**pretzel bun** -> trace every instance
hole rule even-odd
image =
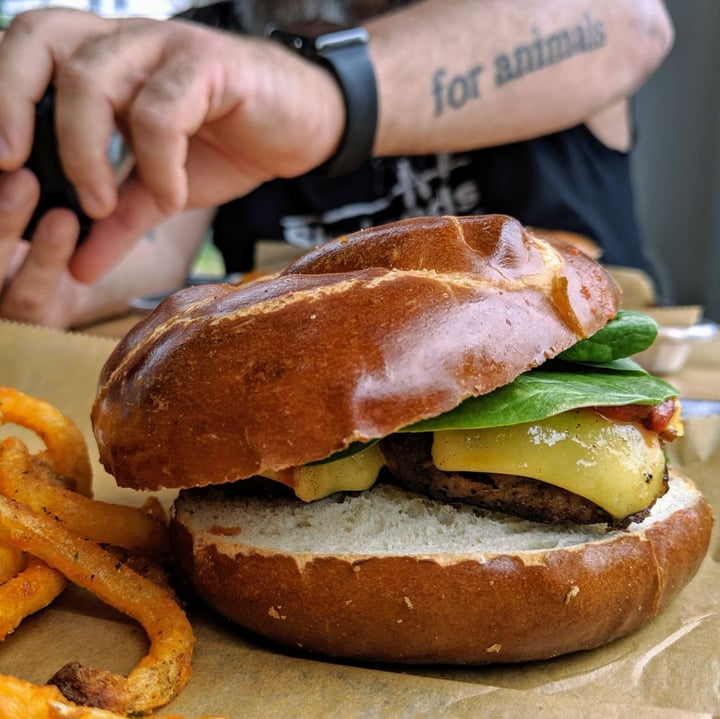
[[[669,491],[658,500],[648,518],[624,531],[608,531],[604,525],[552,527],[434,501],[387,485],[338,501],[334,497],[305,505],[292,499],[263,499],[226,494],[219,488],[182,491],[170,529],[183,572],[208,604],[243,627],[288,647],[336,657],[408,663],[488,663],[536,660],[596,647],[637,630],[659,613],[695,573],[708,547],[712,519],[709,506],[690,481],[672,472]]]
[[[300,259],[281,274],[246,286],[218,285],[193,287],[177,292],[122,339],[103,369],[92,418],[102,463],[121,486],[152,489],[215,484],[301,465],[327,457],[355,442],[383,437],[419,420],[447,412],[469,396],[485,394],[597,331],[617,312],[620,290],[605,270],[573,246],[533,236],[511,217],[495,216],[417,218],[359,232],[330,243]]]

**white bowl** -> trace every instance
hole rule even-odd
[[[635,355],[634,359],[645,369],[651,373],[661,375],[673,374],[679,371],[684,367],[693,345],[699,342],[708,341],[714,338],[718,331],[718,324],[711,322],[706,322],[687,326],[659,326],[657,338],[648,349]]]

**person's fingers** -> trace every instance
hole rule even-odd
[[[114,265],[143,235],[166,219],[167,213],[155,203],[155,199],[134,175],[123,185],[115,211],[109,217],[94,221],[87,237],[74,253],[69,264],[70,271],[74,278],[83,283],[90,283],[95,281]]]
[[[168,212],[183,208],[187,205],[188,187],[186,168],[188,148],[188,138],[196,133],[208,116],[209,96],[213,91],[206,79],[198,70],[191,57],[171,56],[148,80],[135,99],[128,117],[128,127],[136,162],[135,172],[147,189]]]
[[[30,151],[34,121],[35,104],[40,100],[52,79],[54,68],[63,62],[86,37],[111,30],[115,21],[102,18],[94,14],[65,9],[54,8],[22,13],[14,18],[9,29],[5,33],[0,44],[0,150],[0,170],[15,170],[26,161]]]
[[[3,316],[34,323],[43,323],[52,310],[58,286],[67,271],[67,266],[74,249],[79,230],[79,224],[74,214],[66,209],[53,209],[41,218],[25,258],[4,289],[0,303],[0,312]]]
[[[61,162],[69,179],[74,185],[81,203],[88,215],[95,218],[105,217],[114,209],[117,196],[114,177],[107,155],[116,118],[131,105],[136,94],[163,55],[161,23],[147,20],[127,20],[118,22],[113,32],[87,39],[56,72],[56,122]]]
[[[224,39],[202,28],[174,22],[141,21],[124,23],[114,32],[84,44],[57,73],[58,96],[57,119],[59,132],[64,141],[60,146],[62,162],[70,179],[74,182],[84,208],[93,217],[105,217],[112,208],[116,193],[109,191],[109,164],[101,155],[109,141],[109,135],[99,135],[96,128],[107,129],[113,116],[117,117],[135,158],[137,175],[166,215],[184,208],[187,202],[188,187],[186,168],[188,141],[203,125],[230,111],[222,87],[224,76],[215,46]]]
[[[39,186],[36,178],[30,171],[22,169],[11,173],[0,174],[0,288],[3,283],[2,279],[7,271],[14,256],[19,241],[37,203],[39,196]]]

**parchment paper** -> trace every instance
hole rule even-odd
[[[720,714],[720,542],[716,522],[710,551],[695,579],[660,617],[640,632],[603,648],[543,662],[497,667],[384,667],[325,661],[285,652],[246,635],[204,610],[192,610],[190,614],[198,639],[192,680],[177,699],[159,713],[180,713],[189,718],[211,713],[239,719],[247,717],[548,717],[678,717],[712,717]],[[136,624],[77,588],[71,588],[49,608],[25,621],[0,647],[0,671],[42,684],[66,662],[76,660],[127,673],[146,651],[145,634]],[[100,498],[139,504],[147,495],[118,489],[97,463],[88,415],[100,368],[114,345],[114,340],[0,322],[0,382],[48,399],[75,420],[87,436],[95,466],[95,493]],[[670,445],[673,462],[698,483],[720,517],[720,417],[687,418],[686,437]],[[708,373],[709,380],[720,384],[720,372]]]

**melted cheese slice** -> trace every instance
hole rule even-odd
[[[657,435],[636,424],[611,422],[590,409],[580,409],[559,414],[541,421],[480,430],[452,430],[435,433],[432,452],[435,464],[440,470],[502,473],[531,477],[563,488],[586,498],[603,508],[614,517],[620,519],[643,509],[662,493],[666,458]]]
[[[606,510],[613,518],[620,519],[643,509],[662,493],[665,467],[665,456],[657,435],[636,424],[609,421],[591,409],[578,409],[539,421],[496,428],[442,431],[434,433],[433,458],[438,469],[451,472],[487,472],[531,477],[565,489],[584,497]],[[340,491],[364,491],[374,484],[385,462],[377,443],[360,452],[334,461],[298,467],[265,476],[291,486],[299,499],[310,502]]]
[[[293,474],[293,489],[298,498],[307,502],[322,498],[339,491],[362,491],[368,489],[374,484],[385,461],[379,446],[375,444],[359,452],[337,460],[319,464],[307,465],[295,468]]]

